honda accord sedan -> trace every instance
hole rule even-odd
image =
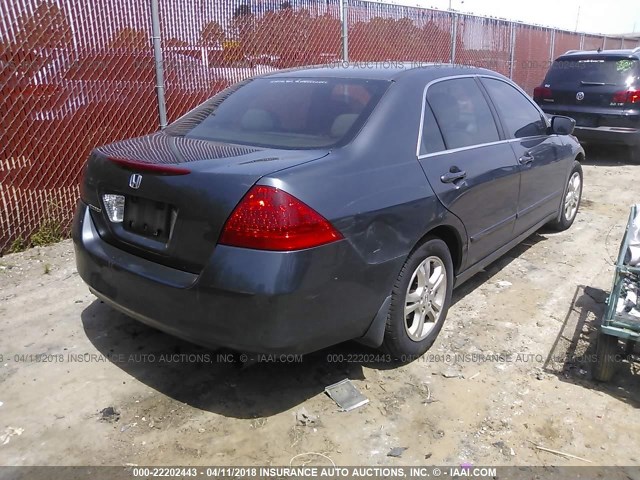
[[[95,148],[85,166],[73,231],[78,272],[96,296],[133,318],[171,334],[202,345],[261,353],[306,353],[352,339],[382,349],[395,359],[409,360],[427,352],[444,324],[454,288],[546,224],[560,231],[571,227],[581,202],[583,149],[572,135],[574,120],[560,116],[548,117],[514,82],[490,70],[440,65],[383,65],[307,68],[272,73],[242,82],[219,93],[158,133]]]

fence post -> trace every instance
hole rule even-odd
[[[340,0],[340,7],[342,26],[342,32],[341,36],[342,42],[342,59],[345,63],[349,61],[348,46],[348,14],[347,16],[348,8],[348,0]]]
[[[156,88],[160,128],[162,129],[167,126],[167,118],[165,94],[164,69],[160,31],[159,8],[158,0],[151,0],[152,32],[153,49],[154,57],[156,80]]]
[[[450,58],[450,64],[455,64],[456,54],[457,35],[458,13],[448,13],[452,16],[451,35]]]
[[[516,39],[516,35],[515,22],[510,22],[510,48],[509,71],[509,78],[513,80],[514,67],[515,55]]]
[[[606,48],[606,43],[607,37],[605,36],[607,35],[603,36],[602,46],[602,50],[605,50]]]
[[[580,38],[579,50],[584,50],[584,45],[585,35],[583,32],[580,37]]]
[[[549,56],[549,64],[551,64],[554,60],[555,48],[555,44],[556,30],[552,28],[551,35],[551,40]]]

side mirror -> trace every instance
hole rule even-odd
[[[566,116],[555,115],[551,119],[551,126],[550,128],[551,134],[564,135],[569,135],[573,133],[576,123],[574,119]]]

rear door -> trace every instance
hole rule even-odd
[[[418,153],[420,162],[432,188],[445,207],[462,220],[467,232],[469,245],[467,261],[463,268],[473,265],[511,240],[516,216],[519,187],[519,169],[510,145],[502,138],[492,110],[474,76],[440,80],[428,86],[424,103],[423,124],[420,136]]]
[[[520,188],[515,235],[522,233],[547,217],[550,213],[557,212],[566,179],[568,162],[563,161],[562,153],[563,145],[560,137],[547,135],[547,123],[542,113],[526,95],[509,83],[497,78],[483,77],[481,80],[498,112],[505,135],[509,138],[521,171]]]

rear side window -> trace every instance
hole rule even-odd
[[[430,153],[434,153],[445,150],[445,145],[438,125],[429,104],[425,104],[420,147],[419,151],[419,155],[425,155]]]
[[[572,84],[578,86],[582,84],[602,84],[616,86],[631,86],[640,75],[640,62],[635,59],[616,57],[591,56],[574,58],[565,57],[557,60],[553,63],[545,79],[545,84]]]
[[[473,78],[459,78],[435,83],[427,89],[427,100],[432,109],[441,132],[447,149],[452,149],[494,142],[499,140],[499,134],[491,111],[479,87]]]
[[[325,148],[343,144],[350,140],[364,123],[388,86],[389,81],[334,78],[295,78],[269,77],[254,80],[230,93],[210,109],[199,107],[176,122],[177,126],[168,128],[169,132],[182,130],[187,137],[207,140],[261,146],[271,148],[298,149]],[[176,128],[181,125],[188,125],[188,130]]]
[[[482,81],[486,87],[490,96],[500,115],[503,125],[506,130],[508,135],[513,138],[519,138],[542,135],[546,133],[546,125],[540,113],[526,97],[514,87],[502,81],[493,79],[483,78]]]

